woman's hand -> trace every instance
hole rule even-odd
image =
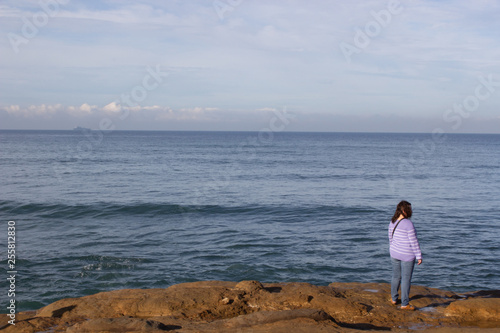
[[[418,259],[417,264],[417,265],[421,265],[423,261],[422,259]]]

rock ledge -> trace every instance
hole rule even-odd
[[[486,332],[500,332],[500,291],[483,291],[467,294],[458,294],[447,291],[419,286],[412,286],[411,302],[418,310],[410,313],[390,304],[390,285],[378,283],[333,283],[328,286],[317,286],[306,283],[261,283],[257,281],[228,282],[218,281],[205,281],[175,285],[165,289],[123,289],[77,298],[62,299],[38,310],[18,313],[16,326],[9,325],[5,315],[0,323],[0,331],[5,332],[163,332],[167,331],[176,332],[330,332],[384,331],[403,332],[417,329],[422,332]]]

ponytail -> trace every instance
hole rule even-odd
[[[391,220],[392,223],[396,222],[401,214],[402,216],[403,214],[404,218],[411,218],[412,214],[412,209],[411,204],[407,201],[402,200],[399,204],[398,204],[395,212]]]

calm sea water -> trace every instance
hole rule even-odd
[[[301,281],[324,285],[334,282],[389,282],[391,272],[388,250],[387,227],[396,205],[402,198],[411,201],[414,209],[414,220],[424,255],[424,264],[416,268],[413,283],[456,291],[499,289],[500,274],[498,238],[500,234],[498,199],[500,195],[500,135],[447,135],[438,141],[429,134],[284,133],[218,132],[152,132],[0,131],[0,179],[1,252],[7,253],[7,220],[16,221],[17,268],[16,295],[19,310],[35,309],[59,299],[124,288],[161,288],[186,281],[255,279],[264,282]],[[8,289],[5,278],[1,278],[3,291]]]

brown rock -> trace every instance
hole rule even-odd
[[[61,326],[61,329],[65,329],[65,325],[60,323],[57,319],[49,318],[39,318],[33,317],[26,319],[16,318],[15,325],[5,324],[3,321],[0,327],[0,331],[5,332],[29,333],[38,332],[44,332],[49,328],[53,326]],[[4,317],[4,315],[1,316]]]
[[[497,291],[479,292],[462,296],[448,291],[412,285],[411,303],[419,309],[413,312],[403,311],[389,303],[390,285],[379,283],[333,283],[328,286],[317,286],[306,283],[261,283],[257,281],[228,282],[216,281],[206,281],[175,285],[165,289],[133,290],[128,289],[105,292],[79,298],[62,299],[36,311],[17,314],[17,322],[15,327],[7,324],[6,316],[0,319],[0,331],[7,332],[87,332],[97,331],[120,332],[134,331],[139,332],[173,331],[192,332],[295,332],[334,332],[339,333],[388,330],[398,332],[417,329],[423,332],[477,332],[500,331],[500,295]]]
[[[296,310],[273,311],[263,311],[241,316],[227,320],[226,322],[226,326],[231,327],[250,327],[258,325],[273,323],[275,322],[293,320],[299,318],[308,318],[317,321],[335,321],[328,314],[321,310],[313,309],[294,309]]]
[[[238,283],[235,287],[235,289],[240,290],[242,290],[250,294],[264,289],[264,286],[258,281],[253,280],[250,280],[246,281],[242,281]]]
[[[133,318],[125,317],[119,318],[103,318],[93,319],[75,324],[75,325],[67,329],[67,333],[92,332],[162,332],[179,329],[181,326],[168,326],[157,321]]]
[[[451,303],[445,310],[445,315],[456,317],[457,320],[464,322],[496,321],[500,322],[500,298],[474,298],[472,299],[462,300]]]

